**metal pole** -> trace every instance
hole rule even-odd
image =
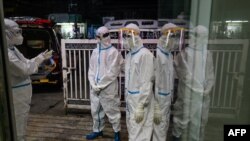
[[[8,57],[5,36],[3,27],[4,23],[3,22],[4,18],[3,11],[3,4],[2,0],[0,0],[0,48],[0,69],[1,67],[0,71],[0,119],[1,117],[0,124],[0,141],[16,141],[16,129],[14,115],[14,109],[12,93],[10,86],[8,68]]]

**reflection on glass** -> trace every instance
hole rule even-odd
[[[194,141],[202,141],[204,137],[204,131],[208,118],[210,98],[209,94],[214,84],[215,77],[214,76],[213,61],[211,53],[207,49],[208,29],[202,25],[198,25],[198,26],[190,30],[189,37],[189,46],[185,48],[176,56],[175,65],[176,72],[179,79],[178,90],[177,95],[177,99],[174,105],[174,116],[173,121],[174,125],[173,132],[174,138],[181,140]]]
[[[224,21],[215,21],[211,22],[211,27],[212,31],[210,37],[213,39],[217,38],[218,39],[239,39],[246,38],[246,35],[245,35],[241,33],[246,32],[247,28],[248,23],[249,25],[249,21],[247,20],[228,20]]]
[[[61,29],[60,33],[61,32],[63,40],[64,39],[68,39],[77,38],[75,37],[79,38],[83,38],[86,31],[85,32],[86,28],[85,30],[86,26],[85,28],[86,24],[84,23],[77,23],[77,29],[75,29],[75,24],[73,23],[57,23],[58,27],[59,25]],[[77,32],[77,36],[76,34]]]
[[[156,52],[155,67],[156,65],[155,74],[155,96],[154,121],[155,121],[153,133],[153,141],[166,141],[167,137],[167,134],[169,127],[171,110],[170,109],[173,96],[174,82],[174,77],[173,58],[172,51],[175,50],[177,41],[181,40],[180,39],[179,32],[183,32],[183,28],[178,28],[175,24],[169,23],[164,25],[161,29],[161,36],[158,41],[157,46]]]

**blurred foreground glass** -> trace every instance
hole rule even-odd
[[[8,87],[7,71],[6,64],[7,61],[6,60],[8,57],[7,51],[7,47],[5,48],[6,45],[5,38],[2,37],[6,35],[4,34],[3,33],[3,15],[3,11],[2,1],[0,1],[0,141],[15,141],[16,137],[15,136],[15,122],[13,114],[12,97]]]
[[[224,125],[231,124],[250,124],[250,105],[248,101],[250,100],[249,88],[250,78],[250,51],[249,47],[250,29],[250,8],[249,10],[250,1],[244,0],[235,1],[233,0],[190,0],[186,1],[180,0],[175,1],[167,0],[159,0],[158,15],[159,19],[170,18],[188,21],[189,23],[188,34],[185,46],[179,56],[186,59],[181,59],[182,66],[176,67],[181,73],[178,79],[177,99],[174,104],[173,119],[173,128],[170,135],[180,136],[183,141],[205,140],[206,141],[222,141],[224,134]],[[208,34],[206,38],[200,38],[197,33],[191,31],[198,26],[203,26],[208,29]],[[208,86],[210,76],[213,71],[214,75],[214,83],[209,92],[205,95],[206,87]],[[197,48],[202,41],[208,42],[200,48]],[[207,71],[210,69],[214,70],[209,73]],[[203,50],[203,55],[199,50]],[[172,7],[168,7],[171,3]],[[203,89],[204,92],[199,91]],[[180,105],[180,99],[182,100]]]

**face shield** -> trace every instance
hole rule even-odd
[[[137,46],[139,46],[139,42],[138,44],[139,38],[139,32],[135,31],[134,29],[128,28],[121,28],[119,34],[119,43],[121,46],[122,47],[120,48],[129,49],[129,50]]]
[[[170,28],[162,31],[161,36],[159,39],[157,47],[162,47],[162,48],[168,51],[172,51],[176,50],[180,47],[181,47],[184,41],[184,28],[176,27],[172,28]]]

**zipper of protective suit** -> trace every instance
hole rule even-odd
[[[98,52],[98,63],[96,77],[96,83],[100,82],[99,81],[99,74],[101,62],[100,63],[101,53],[101,46],[99,43]]]

